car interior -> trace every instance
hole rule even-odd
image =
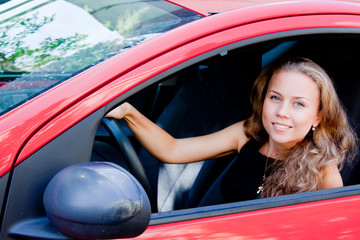
[[[310,58],[324,68],[333,80],[338,94],[347,112],[351,125],[359,135],[360,111],[360,81],[357,67],[360,66],[360,47],[358,43],[358,37],[354,35],[322,34],[271,40],[228,51],[195,63],[136,93],[126,100],[138,109],[142,113],[176,138],[182,138],[207,134],[217,131],[250,116],[251,112],[251,106],[249,101],[252,84],[263,68],[269,63],[282,56],[297,56]],[[189,164],[166,164],[159,161],[152,156],[140,145],[122,119],[117,123],[130,141],[144,167],[146,176],[149,182],[152,193],[149,197],[153,206],[153,212],[163,212],[222,203],[218,188],[219,182],[236,155]],[[97,132],[93,148],[91,161],[110,161],[128,169],[123,152],[114,142],[113,138],[101,124]],[[346,164],[341,172],[345,186],[360,183],[360,168],[356,157],[350,164]]]

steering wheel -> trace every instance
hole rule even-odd
[[[116,144],[123,153],[125,157],[125,162],[127,165],[131,174],[139,181],[150,198],[151,198],[152,194],[150,183],[146,175],[146,173],[142,164],[133,146],[128,138],[117,121],[118,120],[107,118],[103,118],[102,123],[105,128],[109,133],[111,137],[115,140]]]

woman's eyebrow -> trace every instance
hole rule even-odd
[[[308,98],[304,96],[294,96],[291,98],[296,99],[304,99],[310,102],[312,101]],[[282,96],[284,95],[279,92],[275,90],[271,89],[267,92],[269,93],[271,92],[277,94],[281,96]]]
[[[296,96],[292,98],[297,99],[301,100],[299,99],[304,100],[305,100],[309,102],[310,102],[312,101],[308,98],[306,97]]]
[[[274,90],[270,89],[269,91],[268,89],[268,93],[272,92],[273,93],[280,95],[282,95],[282,94]]]

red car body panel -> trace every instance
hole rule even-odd
[[[297,239],[342,239],[353,240],[360,239],[360,229],[358,225],[360,217],[360,207],[359,209],[360,196],[353,196],[336,199],[293,205],[290,208],[286,206],[249,212],[226,215],[215,217],[154,226],[150,226],[138,239],[216,239],[220,240],[227,239],[276,239],[280,240]]]
[[[0,143],[3,147],[0,159],[0,177],[8,172],[16,159],[16,165],[24,159],[90,113],[95,111],[126,91],[153,76],[180,63],[205,52],[210,51],[221,46],[249,38],[271,33],[305,28],[348,27],[360,27],[360,21],[358,15],[360,8],[358,4],[335,2],[300,2],[264,5],[259,7],[244,8],[205,18],[168,32],[124,52],[72,78],[0,117]],[[145,49],[156,49],[152,54],[144,55]],[[197,43],[197,47],[189,45]],[[105,86],[106,89],[98,90]],[[117,91],[111,91],[114,87]],[[213,26],[210,30],[208,26]]]
[[[170,31],[113,57],[62,83],[39,96],[5,114],[0,117],[0,143],[2,147],[0,158],[0,177],[9,172],[11,168],[20,163],[47,143],[84,118],[146,80],[177,65],[202,54],[226,45],[267,34],[313,28],[360,28],[360,5],[341,2],[307,1],[247,7],[208,17]],[[360,229],[358,225],[360,217],[360,195],[346,197],[261,210],[166,224],[151,226],[137,239],[233,239],[293,239],[360,239]],[[173,1],[180,5],[191,7],[190,1]],[[221,7],[213,2],[214,11],[222,11]],[[206,15],[205,11],[192,5],[196,11]],[[232,8],[227,5],[226,10]],[[155,49],[149,53],[148,49]]]

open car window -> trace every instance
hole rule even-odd
[[[339,96],[346,110],[353,128],[358,132],[360,117],[357,105],[360,87],[356,67],[359,63],[358,57],[360,50],[357,43],[358,38],[352,35],[340,37],[336,34],[331,35],[319,35],[271,40],[245,47],[226,51],[196,63],[172,74],[161,81],[146,88],[126,100],[128,101],[149,118],[174,136],[179,138],[203,135],[222,129],[231,124],[249,117],[251,113],[251,108],[249,100],[252,84],[262,69],[269,63],[282,56],[300,56],[312,59],[325,69],[333,79]],[[210,196],[210,200],[203,199],[234,157],[234,155],[219,159],[209,160],[204,162],[184,165],[169,165],[160,163],[149,154],[136,140],[123,122],[120,122],[131,139],[144,165],[155,193],[149,198],[157,203],[158,212],[163,212],[212,205],[221,203],[221,198],[215,194]],[[345,165],[341,172],[345,186],[360,184],[359,171],[356,158],[351,165]],[[292,197],[281,204],[289,204],[307,197],[306,192],[304,195]],[[96,161],[106,157],[100,148],[93,148],[97,155]],[[106,141],[106,134],[99,134],[96,141]],[[331,198],[331,193],[313,193],[318,196],[326,195],[326,198]],[[116,159],[109,160],[118,163],[122,161],[121,152]],[[257,207],[261,207],[261,201],[268,203],[274,200],[261,199]],[[154,219],[163,219],[163,214],[156,214]],[[244,209],[248,207],[246,203],[241,203]],[[345,187],[341,192],[348,192]]]
[[[4,113],[44,91],[88,68],[93,65],[159,34],[202,17],[190,11],[168,3],[164,1],[146,1],[134,0],[128,1],[120,0],[94,1],[71,0],[67,1],[50,1],[45,3],[41,1],[25,2],[9,2],[0,6],[0,95],[0,114]]]

